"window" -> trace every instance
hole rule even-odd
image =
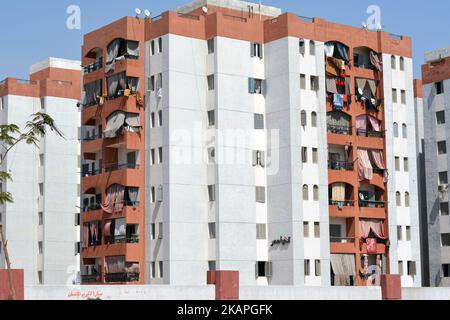
[[[208,192],[209,200],[210,202],[214,202],[215,200],[215,185],[209,185],[208,188]]]
[[[339,240],[339,242],[340,242],[342,235],[342,226],[339,224],[330,224],[330,240],[332,241]]]
[[[402,126],[402,135],[403,139],[407,139],[407,126],[408,125],[404,124]]]
[[[155,112],[151,112],[150,119],[151,117],[150,128],[155,128]]]
[[[312,112],[311,115],[311,125],[313,128],[317,127],[317,114],[316,112]]]
[[[208,160],[210,164],[215,163],[215,149],[216,148],[212,147],[208,149]]]
[[[44,196],[44,185],[43,183],[39,183],[39,192],[40,196]]]
[[[301,111],[301,126],[304,127],[307,125],[307,115],[306,111],[302,110],[304,111]]]
[[[76,213],[75,216],[75,226],[80,226],[81,224],[81,215],[80,213]],[[1,221],[1,213],[0,215],[0,223]]]
[[[408,271],[408,276],[415,276],[416,274],[416,263],[413,261],[408,261],[407,270],[408,268],[407,273]]]
[[[399,261],[398,263],[398,267],[399,275],[402,276],[404,275],[404,270],[403,261]]]
[[[403,57],[400,57],[400,70],[403,71],[405,70],[405,61]]]
[[[397,103],[398,99],[397,94],[397,89],[392,89],[392,101],[393,103]]]
[[[267,83],[263,80],[259,79],[249,78],[249,81],[248,86],[249,86],[248,90],[250,94],[265,94],[266,90],[265,88],[266,84]]]
[[[394,123],[394,127],[393,125],[394,131],[394,137],[397,138],[399,137],[399,128],[397,123]]]
[[[441,202],[440,205],[440,215],[443,216],[448,216],[449,214],[449,203],[447,202]]]
[[[396,192],[396,203],[397,207],[400,207],[401,205],[401,194],[400,192]]]
[[[397,237],[400,242],[403,238],[402,233],[402,226],[397,226]]]
[[[42,285],[43,283],[43,273],[42,271],[38,271],[38,281],[39,285]]]
[[[437,95],[445,93],[444,92],[444,85],[443,81],[439,81],[441,82],[436,82],[434,87]]]
[[[216,239],[216,224],[214,223],[210,223],[208,224],[209,234],[209,239]]]
[[[163,202],[163,187],[161,184],[159,187],[158,185],[156,196],[156,201],[159,202]]]
[[[208,111],[208,125],[211,127],[215,126],[215,110],[212,110]]]
[[[319,163],[318,162],[318,149],[316,148],[312,148],[312,162],[315,164]]]
[[[320,224],[319,222],[315,222],[314,225],[314,237],[316,238],[320,238]]]
[[[159,261],[159,278],[163,278],[164,276],[164,266],[163,261]]]
[[[395,56],[391,56],[391,67],[392,69],[396,69],[396,58]]]
[[[409,192],[405,192],[405,207],[410,207],[410,196]]]
[[[215,87],[214,86],[215,82],[214,84],[214,75],[209,75],[208,77],[207,75],[208,90],[210,91],[214,90]]]
[[[411,228],[410,226],[406,226],[406,241],[411,241]]]
[[[215,49],[214,42],[214,38],[207,40],[208,54],[210,54],[214,53]]]
[[[302,147],[302,155],[301,153],[302,161],[303,163],[307,163],[308,161],[308,151],[307,147]]]
[[[155,149],[151,149],[150,154],[151,155],[150,160],[150,165],[154,165],[156,164],[155,153]]]
[[[0,97],[0,110],[3,110],[5,106],[4,99],[4,97]]]
[[[256,278],[263,277],[271,277],[273,272],[272,271],[272,263],[270,262],[262,262],[260,261],[256,263],[255,268],[255,274]]]
[[[154,54],[155,56],[156,51],[155,53],[155,42],[153,39],[150,44],[150,49],[152,57]]]
[[[406,104],[406,92],[405,90],[401,90],[401,104]]]
[[[446,171],[444,172],[439,172],[439,185],[443,185],[448,184],[448,176]]]
[[[299,39],[299,50],[300,54],[304,55],[305,53],[305,40],[303,39]]]
[[[45,98],[40,98],[40,106],[43,111],[45,108]]]
[[[304,222],[303,224],[303,228],[304,238],[309,238],[309,222]]]
[[[267,239],[266,234],[266,224],[257,224],[256,227],[257,236],[257,240],[265,240]]]
[[[157,224],[153,223],[151,225],[151,240],[155,240],[156,238],[156,225]]]
[[[163,232],[163,223],[159,223],[158,226],[158,239],[162,240],[163,238],[164,233]]]
[[[163,47],[162,38],[160,38],[162,37],[158,38],[158,51],[160,54],[163,50]]]
[[[400,171],[400,159],[399,157],[395,157],[395,169],[396,171]]]
[[[316,184],[313,188],[313,200],[315,201],[319,201],[319,188]]]
[[[75,245],[75,252],[74,250],[75,255],[81,254],[81,244],[80,242],[76,242]]]
[[[320,277],[321,275],[321,261],[319,260],[315,260],[315,275],[316,277]]]
[[[408,158],[404,158],[404,172],[408,172],[409,170],[409,160]]]
[[[445,115],[445,111],[438,111],[440,112],[436,112],[436,117],[437,125],[442,125],[446,123]]]
[[[45,156],[44,154],[40,154],[39,157],[39,166],[42,167],[45,165]]]
[[[303,188],[303,199],[304,201],[308,201],[309,199],[309,194],[308,196],[309,190],[308,185],[304,185]]]
[[[43,212],[39,212],[38,215],[38,220],[39,226],[40,226],[44,225],[44,221]]]
[[[263,130],[264,128],[264,115],[262,114],[254,114],[254,129],[257,130]]]
[[[306,276],[310,276],[310,260],[304,260],[304,275]]]
[[[316,51],[315,43],[312,39],[309,43],[310,47],[310,55],[314,56]]]
[[[216,261],[208,261],[208,270],[211,271],[216,271]]]
[[[38,252],[39,254],[43,254],[43,243],[44,242],[40,241],[38,243]]]
[[[445,233],[447,234],[441,234],[441,241],[442,247],[449,247],[450,245],[450,233]]]
[[[253,151],[253,166],[260,166],[264,168],[265,166],[265,152],[263,151]]]
[[[316,91],[320,90],[319,89],[319,77],[315,76],[311,76],[310,80],[311,82],[311,90]]]
[[[163,76],[162,73],[158,73],[160,74],[157,74],[156,79],[155,89],[158,93],[159,94],[160,89],[162,89],[163,80]]]
[[[151,187],[151,197],[150,201],[151,203],[155,203],[156,201],[155,187]]]
[[[159,127],[162,127],[163,125],[163,115],[162,110],[159,110],[158,113],[158,123]]]
[[[261,59],[263,58],[263,49],[262,44],[258,43],[251,43],[251,57],[257,57]]]
[[[306,75],[304,74],[300,74],[300,89],[304,89],[302,90],[306,89]]]
[[[444,278],[449,278],[450,276],[450,264],[443,264],[442,267],[442,273]]]
[[[151,277],[152,279],[156,278],[156,265],[154,261],[152,262],[151,263]]]
[[[438,151],[438,155],[443,155],[447,153],[446,145],[446,141],[439,141],[437,144]]]
[[[151,76],[148,80],[148,90],[151,91],[155,91],[155,76]]]
[[[256,190],[256,202],[260,203],[264,203],[266,202],[265,187],[258,187],[257,185]]]
[[[164,148],[160,147],[158,149],[158,156],[159,164],[162,164],[163,160],[163,149]]]

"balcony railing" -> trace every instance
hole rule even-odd
[[[100,210],[101,208],[101,204],[95,203],[94,203],[83,207],[83,212],[86,212]]]
[[[125,169],[139,169],[139,164],[133,163],[127,163],[123,164],[114,164],[106,166],[105,167],[105,172],[110,172]]]
[[[332,206],[352,207],[354,206],[355,201],[353,200],[342,200],[344,201],[332,200],[330,198],[329,203],[329,205]]]
[[[121,283],[134,282],[138,282],[139,280],[139,273],[127,273],[123,272],[125,273],[114,273],[106,274],[105,277],[105,282],[108,283]]]
[[[343,126],[331,125],[327,125],[327,127],[328,133],[346,135],[352,135],[352,127]]]
[[[337,161],[329,160],[328,163],[328,168],[331,170],[338,170],[349,171],[353,171],[354,169],[354,163],[343,161]]]
[[[373,172],[377,174],[384,175],[386,171],[387,170],[383,169],[373,168]]]
[[[359,207],[366,208],[385,208],[386,204],[386,202],[385,201],[371,200],[359,200]]]
[[[139,235],[133,235],[129,236],[114,236],[112,240],[112,243],[117,244],[135,244],[139,243]]]
[[[101,133],[99,133],[94,135],[88,136],[87,136],[81,140],[84,142],[88,142],[97,140],[103,138],[103,134]]]
[[[103,58],[100,58],[100,59],[91,64],[84,67],[83,68],[84,74],[88,74],[98,70],[102,68],[103,68]]]
[[[342,244],[355,243],[355,237],[330,237],[330,242],[333,243],[340,243]]]
[[[94,176],[98,175],[102,173],[102,169],[101,168],[99,169],[93,169],[83,170],[82,173],[82,177],[85,177]]]
[[[361,129],[357,129],[357,135],[360,136],[372,138],[384,138],[385,136],[385,132],[383,131],[376,131],[368,129],[367,130]]]
[[[82,275],[81,278],[83,284],[99,283],[102,282],[102,273],[99,273],[95,275]]]

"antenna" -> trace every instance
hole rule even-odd
[[[138,8],[135,9],[136,17],[137,18],[139,18],[142,13],[142,10]]]
[[[209,10],[208,7],[204,6],[203,5],[202,10],[205,14],[207,14]]]

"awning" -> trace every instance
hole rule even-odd
[[[131,56],[135,56],[135,57],[139,56],[139,42],[135,41],[127,41],[127,54]]]
[[[121,40],[120,39],[116,39],[108,46],[107,51],[107,56],[105,69],[105,73],[107,73],[114,70],[115,68],[115,62],[118,55]]]
[[[115,138],[120,130],[124,124],[126,119],[126,114],[123,112],[116,112],[111,116],[109,117],[107,122],[107,126],[104,132],[104,136],[107,138]]]
[[[136,128],[140,128],[141,126],[140,122],[140,118],[138,114],[128,114],[127,116],[126,114],[125,124],[131,127]]]

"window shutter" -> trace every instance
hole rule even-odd
[[[255,43],[251,43],[250,45],[251,51],[251,57],[255,57],[256,56]]]
[[[255,92],[255,82],[253,78],[249,78],[248,81],[248,85],[249,89],[248,89],[250,94],[254,94]]]
[[[307,124],[307,116],[306,111],[302,110],[304,111],[301,111],[301,126],[305,127]]]
[[[258,151],[254,150],[253,153],[253,166],[257,166],[258,164]]]
[[[257,279],[259,276],[259,264],[257,261],[255,264],[255,278]]]
[[[262,80],[261,83],[261,88],[262,92],[261,92],[264,97],[267,93],[267,82],[266,80]]]
[[[160,185],[157,190],[157,202],[163,202],[163,186]]]
[[[300,54],[304,55],[305,53],[305,41],[304,39],[300,39],[299,42],[299,46]]]
[[[267,278],[269,278],[273,276],[273,263],[271,262],[266,262],[265,267],[265,273]]]
[[[263,167],[264,168],[266,164],[265,159],[265,153],[264,151],[260,151],[260,163],[261,167]]]
[[[263,59],[263,45],[261,44],[258,45],[259,49],[259,55],[258,55],[260,59]]]

